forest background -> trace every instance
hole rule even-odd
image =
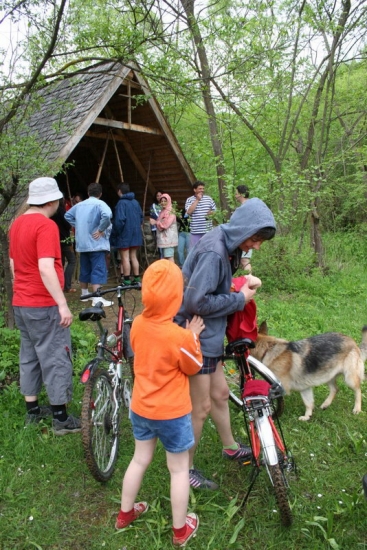
[[[249,186],[252,196],[259,196],[273,209],[281,235],[298,234],[300,245],[312,246],[314,264],[324,269],[323,232],[352,231],[358,237],[364,237],[367,199],[366,118],[367,112],[366,83],[366,1],[258,1],[230,1],[196,2],[192,0],[111,1],[23,0],[1,2],[0,29],[3,33],[0,72],[0,216],[5,212],[11,200],[37,174],[58,172],[63,166],[50,166],[45,157],[46,146],[28,131],[27,118],[40,105],[35,90],[56,80],[65,78],[83,68],[105,60],[116,59],[127,65],[133,61],[138,63],[163,109],[197,178],[206,181],[208,191],[221,206],[219,221],[233,209],[233,189],[242,182]],[[1,225],[1,251],[6,252],[6,223]]]

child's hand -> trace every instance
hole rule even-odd
[[[246,275],[246,276],[248,283],[249,288],[254,289],[256,289],[262,286],[262,284],[261,280],[257,277],[254,276],[250,274],[248,275]]]
[[[196,315],[194,315],[191,321],[186,320],[186,328],[191,330],[194,334],[199,335],[205,329],[205,325],[203,320],[200,316]]]
[[[256,293],[256,288],[253,288],[249,286],[249,282],[247,278],[245,284],[241,287],[240,292],[242,292],[244,295],[246,304],[252,299],[253,299]]]

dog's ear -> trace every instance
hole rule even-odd
[[[268,328],[266,320],[260,324],[259,331],[258,329],[259,334],[263,334],[267,335],[268,333]]]

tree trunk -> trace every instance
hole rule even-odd
[[[1,264],[3,267],[3,280],[5,292],[4,294],[0,295],[0,311],[4,312],[5,323],[8,328],[13,329],[15,325],[13,310],[12,305],[12,279],[10,267],[9,256],[9,251],[8,240],[7,235],[1,227],[0,229],[0,256],[2,260]]]
[[[214,105],[211,95],[211,77],[208,58],[200,31],[194,13],[194,0],[181,0],[182,5],[186,13],[188,26],[190,30],[198,55],[200,67],[198,71],[201,81],[201,89],[206,112],[208,117],[208,123],[213,152],[215,158],[217,178],[219,191],[220,203],[221,208],[230,211],[230,207],[225,192],[225,172],[223,152],[218,130],[216,114]]]
[[[319,224],[320,222],[316,201],[314,201],[311,211],[311,221],[310,219],[311,227],[311,244],[316,254],[318,267],[324,269],[325,265],[324,260],[323,246]]]

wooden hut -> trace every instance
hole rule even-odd
[[[116,185],[122,181],[128,182],[147,215],[156,190],[164,189],[181,208],[192,191],[192,183],[196,180],[158,103],[152,94],[147,83],[135,65],[127,66],[114,62],[90,67],[75,75],[42,90],[40,107],[30,120],[31,134],[37,134],[40,140],[47,145],[47,159],[60,160],[67,166],[66,173],[55,176],[66,196],[79,192],[86,194],[87,184],[97,181],[103,185],[103,199],[113,208],[117,201]]]

